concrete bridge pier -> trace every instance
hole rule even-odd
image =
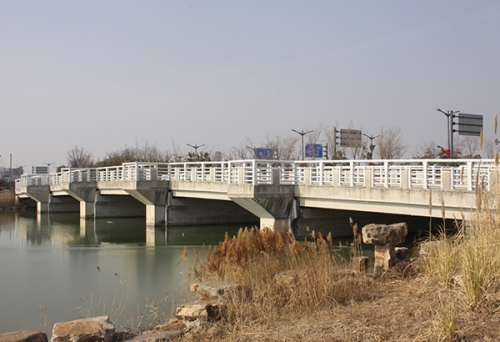
[[[164,246],[166,245],[167,237],[167,231],[166,227],[157,227],[149,225],[146,225],[146,245],[149,246]]]
[[[146,206],[146,226],[161,227],[166,225],[166,218],[168,186],[168,181],[138,181],[127,184],[124,189],[127,193],[138,201]]]
[[[79,183],[71,183],[68,191],[72,197],[76,198],[80,203],[80,218],[90,218],[95,216],[95,205],[97,188],[96,187],[96,182],[81,182]]]
[[[46,213],[49,211],[50,185],[37,185],[35,186],[29,186],[23,191],[27,196],[36,202],[37,213]]]
[[[295,206],[297,206],[294,195],[294,185],[254,185],[242,184],[240,185],[229,185],[228,195],[230,199],[251,213],[260,218],[260,228],[268,227],[272,229],[276,228],[281,229],[282,227],[288,230],[292,229],[292,222],[296,217],[298,212]]]

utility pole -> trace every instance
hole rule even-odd
[[[304,136],[309,133],[313,132],[313,130],[307,131],[302,130],[301,132],[298,131],[294,129],[292,129],[292,131],[298,133],[300,136],[301,134],[302,146],[302,160],[304,160]]]
[[[13,184],[12,180],[13,182],[12,177],[12,154],[10,154],[10,169],[9,184],[9,185],[11,189]]]
[[[448,148],[450,152],[450,158],[453,158],[454,154],[453,139],[453,124],[454,126],[453,118],[457,116],[455,115],[461,111],[457,111],[449,110],[446,112],[438,108],[437,111],[438,111],[442,113],[446,116],[448,121],[447,125],[448,129]]]

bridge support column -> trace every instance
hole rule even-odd
[[[147,224],[146,229],[146,245],[149,246],[165,246],[167,239],[167,235],[166,237],[167,232],[165,227],[157,227],[149,225],[149,227]]]
[[[97,189],[95,181],[83,181],[85,182],[70,183],[69,186],[68,191],[70,195],[80,201],[80,218],[90,218],[95,216],[95,209],[96,195]]]
[[[149,226],[165,226],[166,224],[166,209],[167,211],[166,205],[146,205],[146,225]]]
[[[36,202],[37,213],[47,213],[49,210],[50,188],[49,185],[38,185],[34,186],[28,186],[23,192],[30,198]]]
[[[248,185],[231,185],[228,190],[228,196],[236,203],[256,216],[260,218],[260,229],[265,227],[272,228],[276,227],[280,230],[283,226],[286,229],[292,229],[292,220],[296,218],[297,212],[294,208],[295,199],[294,196],[294,185]]]

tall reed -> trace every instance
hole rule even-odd
[[[344,303],[352,299],[364,298],[367,294],[365,289],[373,282],[365,275],[353,276],[341,271],[347,265],[346,260],[333,250],[331,235],[326,239],[319,234],[311,241],[297,242],[292,233],[278,230],[251,228],[253,229],[240,229],[237,235],[231,238],[226,234],[224,241],[218,246],[207,250],[205,262],[195,264],[193,271],[194,278],[199,281],[214,280],[235,282],[250,288],[253,294],[253,301],[237,300],[229,305],[227,318],[233,323],[245,321],[269,321],[300,313],[310,312],[320,307],[325,308]]]
[[[487,303],[500,299],[500,242],[500,203],[499,199],[500,193],[498,183],[494,188],[487,192],[478,186],[476,211],[470,221],[470,232],[466,237],[463,225],[456,235],[450,237],[443,232],[435,245],[426,261],[424,268],[426,275],[432,278],[436,278],[448,286],[452,283],[452,277],[460,280],[453,283],[463,296],[466,303],[469,307],[474,307],[482,302]],[[476,179],[477,184],[482,183]]]

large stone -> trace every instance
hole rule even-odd
[[[53,328],[51,342],[107,342],[112,340],[115,329],[114,325],[109,320],[109,316],[103,316],[99,317],[87,318],[66,322],[56,323]]]
[[[190,303],[186,303],[182,305],[176,309],[176,318],[183,320],[190,321],[198,320],[205,321],[217,321],[225,308],[225,305],[220,302],[214,301],[197,301]]]
[[[397,259],[395,251],[395,247],[391,245],[375,245],[375,253],[374,270],[374,274],[378,276],[382,274],[391,267],[397,264]]]
[[[358,256],[360,257],[355,257],[351,259],[351,269],[357,272],[363,273],[367,273],[368,267],[368,257],[364,256]]]
[[[407,223],[404,222],[387,225],[383,224],[371,224],[365,225],[362,229],[363,242],[366,244],[379,245],[390,245],[395,246],[401,243],[404,243],[408,232]]]
[[[222,301],[229,300],[235,297],[243,298],[247,299],[251,298],[252,294],[250,289],[238,284],[231,282],[207,282],[205,283],[195,283],[191,285],[191,292],[194,293],[197,300],[207,301],[211,301],[222,300]]]
[[[42,332],[34,330],[18,330],[10,332],[0,333],[0,341],[3,342],[48,342],[48,338],[46,334]]]

